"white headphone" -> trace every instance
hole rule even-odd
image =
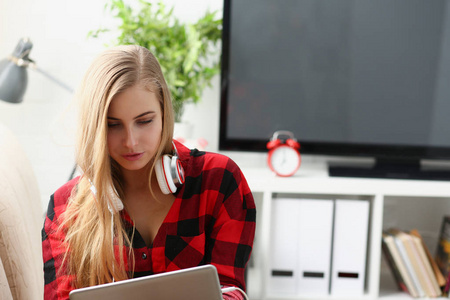
[[[184,170],[178,158],[178,157],[175,145],[173,145],[175,154],[171,156],[167,154],[158,159],[155,165],[155,170],[158,183],[161,190],[164,194],[175,193],[179,187],[183,186],[185,179],[184,174]]]

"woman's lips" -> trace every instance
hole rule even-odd
[[[144,153],[130,153],[122,155],[122,157],[129,161],[133,161],[138,160],[142,157]]]

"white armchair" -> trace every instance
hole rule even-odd
[[[30,163],[20,143],[11,131],[4,126],[0,124],[0,299],[31,300],[43,298],[43,291],[44,281],[40,231],[43,223],[43,215],[37,181]]]

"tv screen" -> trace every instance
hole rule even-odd
[[[220,150],[265,151],[267,142],[277,130],[290,130],[302,145],[301,153],[346,156],[363,156],[388,159],[450,159],[450,1],[396,0],[248,0],[244,1],[224,0],[221,109],[219,146]]]

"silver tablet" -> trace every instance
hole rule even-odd
[[[96,300],[100,299],[117,300],[129,299],[138,300],[144,299],[147,300],[197,300],[201,299],[218,300],[222,300],[222,293],[216,268],[212,265],[201,266],[164,273],[137,278],[84,288],[77,289],[70,292],[70,300]]]

